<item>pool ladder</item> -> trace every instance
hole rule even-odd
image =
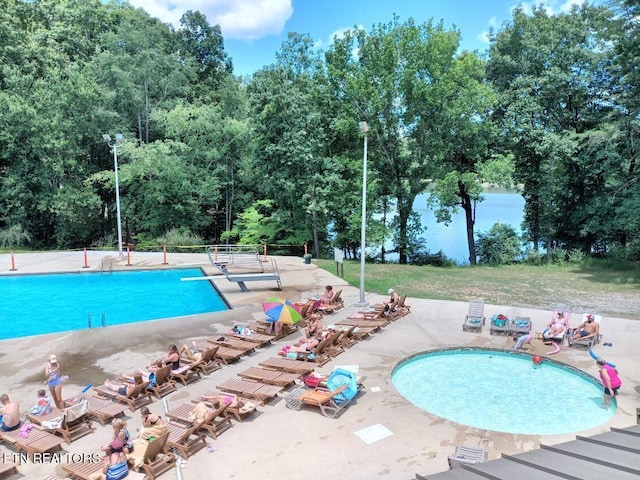
[[[102,311],[101,318],[101,326],[104,327],[106,326],[106,315],[105,311]],[[88,328],[92,328],[92,316],[91,312],[88,312]]]
[[[104,272],[104,259],[101,259],[100,270],[103,274]],[[113,269],[113,264],[111,261],[109,264],[109,273],[112,273]]]

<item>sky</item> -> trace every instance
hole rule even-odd
[[[250,75],[265,66],[275,62],[275,55],[290,32],[309,34],[319,48],[326,51],[330,45],[333,37],[346,29],[363,28],[368,32],[375,24],[391,22],[395,13],[402,23],[412,17],[418,25],[431,19],[435,22],[442,21],[446,29],[456,27],[462,34],[461,49],[485,52],[489,46],[487,35],[491,26],[498,31],[504,22],[511,19],[511,12],[519,3],[528,10],[533,5],[543,4],[549,13],[554,14],[568,12],[573,4],[581,4],[583,0],[535,0],[531,1],[503,0],[175,0],[129,0],[133,6],[142,8],[152,16],[178,27],[180,17],[188,10],[199,11],[205,15],[210,25],[220,24],[227,54],[232,58],[235,75]]]

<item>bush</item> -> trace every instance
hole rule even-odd
[[[521,255],[520,248],[521,241],[515,230],[509,225],[501,223],[495,223],[487,233],[478,233],[478,239],[475,244],[476,252],[479,263],[501,265],[516,263]]]
[[[4,229],[0,230],[0,246],[4,249],[8,247],[17,247],[24,246],[31,241],[31,237],[28,231],[24,230],[21,224],[17,224]]]
[[[160,245],[167,245],[167,248],[172,247],[181,247],[202,246],[204,242],[203,238],[193,233],[187,229],[171,229],[161,236],[154,240]]]

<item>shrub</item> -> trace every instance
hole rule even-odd
[[[495,223],[487,233],[478,233],[478,239],[475,244],[476,250],[476,254],[480,263],[502,265],[515,263],[521,255],[520,248],[521,241],[515,230],[509,225],[501,223]]]
[[[3,249],[9,247],[17,247],[24,246],[31,241],[31,237],[28,231],[24,230],[21,224],[17,224],[4,229],[0,230],[0,245]]]

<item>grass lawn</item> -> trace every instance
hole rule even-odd
[[[406,294],[411,297],[460,301],[466,301],[477,296],[490,304],[541,308],[550,310],[563,307],[575,312],[585,312],[589,311],[620,318],[640,318],[640,267],[632,264],[626,268],[614,267],[592,262],[583,264],[548,265],[540,266],[521,265],[444,268],[429,266],[418,266],[391,264],[367,264],[365,268],[365,291],[386,295],[388,288],[393,287],[402,295]],[[344,261],[344,279],[351,285],[360,287],[360,261]],[[336,263],[332,260],[313,260],[316,265],[332,273],[336,274]]]

